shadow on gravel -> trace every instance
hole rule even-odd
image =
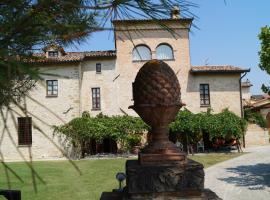
[[[218,180],[224,181],[230,184],[234,184],[238,186],[241,186],[246,187],[251,190],[262,190],[266,188],[266,187],[270,187],[270,163],[259,163],[261,164],[251,165],[244,165],[233,168],[227,168],[226,170],[231,173],[234,173],[234,176],[226,178],[221,178]]]

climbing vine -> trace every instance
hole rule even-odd
[[[137,117],[127,116],[114,116],[110,117],[102,114],[100,114],[95,117],[91,117],[89,113],[84,112],[82,117],[75,118],[66,124],[64,125],[54,127],[54,133],[65,135],[72,143],[74,147],[80,150],[84,148],[90,148],[91,139],[97,142],[101,142],[105,139],[112,139],[119,143],[122,151],[127,151],[140,142],[142,133],[146,131],[148,127],[141,119]]]
[[[233,139],[237,139],[241,138],[244,134],[247,126],[247,121],[241,118],[232,112],[225,108],[221,113],[213,114],[210,109],[206,112],[202,112],[197,114],[194,114],[186,109],[180,111],[179,111],[179,112],[174,122],[170,123],[170,128],[171,132],[181,134],[185,133],[188,135],[189,139],[192,143],[196,143],[200,140],[202,136],[202,132],[208,133],[211,140],[215,138]]]

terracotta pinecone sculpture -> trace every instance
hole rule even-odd
[[[134,105],[151,105],[155,106],[160,105],[181,105],[180,95],[181,96],[180,90],[180,86],[177,78],[173,70],[165,63],[161,61],[157,60],[153,60],[146,63],[139,71],[133,84],[133,93]]]

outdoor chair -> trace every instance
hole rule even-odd
[[[197,144],[197,152],[201,151],[199,150],[201,149],[203,153],[204,151],[204,143],[201,139]]]
[[[182,152],[183,150],[183,144],[177,140],[175,144],[177,148],[178,147]]]

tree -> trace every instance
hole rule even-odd
[[[259,67],[268,74],[270,74],[270,27],[266,26],[261,28],[261,31],[259,35],[259,38],[261,42],[261,49],[259,53],[260,60]],[[267,86],[263,84],[262,87],[263,92],[270,94],[270,86]]]
[[[24,60],[31,59],[36,59],[32,54],[48,44],[55,43],[64,46],[83,41],[87,37],[93,32],[105,29],[112,19],[127,18],[148,18],[157,19],[168,16],[172,7],[176,4],[180,5],[184,14],[189,15],[188,7],[194,5],[184,0],[91,0],[87,1],[81,0],[71,0],[67,1],[63,0],[4,0],[0,2],[0,107],[7,106],[11,103],[17,103],[35,84],[35,80],[40,79],[40,73],[34,65],[30,65]]]
[[[33,1],[29,0],[15,0],[13,1],[5,0],[0,2],[0,106],[6,106],[12,102],[17,102],[30,89],[35,85],[35,81],[32,81],[38,79],[40,74],[35,66],[26,63],[24,59],[34,59],[33,54],[36,50],[49,43],[56,42],[63,45],[67,45],[76,41],[79,41],[87,36],[87,32],[92,31],[97,25],[94,12],[88,12],[80,8],[83,4],[83,1],[77,0],[68,1],[70,4],[64,3],[67,1],[44,0]]]

